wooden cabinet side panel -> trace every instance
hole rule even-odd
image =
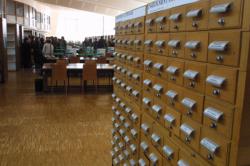
[[[248,32],[243,32],[241,57],[242,57],[241,62],[241,67],[238,76],[238,80],[236,108],[234,115],[233,132],[232,143],[231,147],[230,160],[230,165],[249,165],[250,163],[250,157],[249,159],[250,151],[250,126],[249,128],[250,111],[248,110],[250,107],[250,85],[248,84],[250,81],[250,57],[249,59],[250,51],[249,53],[250,47],[250,33]]]

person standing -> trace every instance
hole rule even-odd
[[[44,44],[42,52],[44,57],[45,57],[45,59],[55,58],[54,57],[54,47],[51,43],[51,40],[46,40],[46,43]]]
[[[42,54],[41,44],[40,41],[38,37],[36,37],[33,45],[33,50],[34,56],[35,68],[37,69],[41,69],[42,65],[42,57],[43,59]]]
[[[28,37],[25,37],[24,40],[24,44],[23,42],[21,50],[22,54],[22,64],[24,68],[30,68],[32,67],[31,58],[31,48],[30,41]]]

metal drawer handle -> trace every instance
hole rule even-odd
[[[136,145],[132,144],[129,146],[133,154],[135,154],[137,149],[136,150]]]
[[[210,43],[208,47],[209,50],[216,51],[226,51],[228,49],[229,45],[229,41],[215,41],[211,43]]]
[[[210,153],[214,155],[219,149],[221,147],[219,145],[210,139],[208,138],[203,138],[200,143],[203,147],[207,149]]]
[[[200,46],[200,41],[189,41],[185,43],[185,47],[191,49],[191,50],[198,49]]]
[[[197,17],[201,17],[202,13],[202,9],[193,9],[195,10],[191,10],[187,12],[186,17],[192,18]]]
[[[190,166],[189,163],[188,163],[185,161],[181,159],[181,161],[180,159],[177,163],[177,166]]]
[[[140,143],[140,147],[143,149],[144,153],[148,152],[149,148],[149,147],[147,143],[143,141],[143,142]]]
[[[141,127],[144,133],[144,134],[148,134],[149,132],[149,126],[147,124],[143,123],[142,125],[141,123]]]
[[[185,123],[181,125],[180,128],[180,129],[187,137],[191,138],[195,131],[192,127],[187,124],[186,125]]]
[[[199,73],[198,71],[190,70],[186,70],[183,75],[185,78],[192,80],[194,80],[198,77]]]
[[[225,82],[226,80],[226,78],[224,77],[213,75],[211,75],[207,77],[206,82],[216,87],[221,88]]]
[[[139,165],[140,166],[147,166],[145,161],[143,159],[139,159],[139,163],[138,161]]]
[[[151,135],[151,138],[155,143],[160,144],[161,138],[161,137],[154,133]]]
[[[164,145],[162,149],[163,151],[167,157],[168,160],[171,160],[173,158],[174,152],[172,148],[166,145],[165,146]]]
[[[143,100],[144,105],[149,106],[150,106],[151,102],[152,101],[148,98],[144,97]]]
[[[176,21],[180,20],[182,15],[181,13],[177,13],[173,14],[169,16],[169,20]]]
[[[168,46],[172,47],[173,48],[181,47],[180,46],[181,41],[179,40],[171,40],[168,42]]]
[[[153,153],[152,152],[149,156],[149,158],[150,160],[153,165],[157,165],[158,161],[158,157]]]
[[[135,129],[131,129],[130,131],[132,136],[133,136],[134,139],[137,138],[138,133],[137,132]]]
[[[231,7],[231,4],[233,3],[227,3],[223,4],[219,4],[212,7],[209,12],[212,13],[218,14],[223,13],[225,13],[229,11]]]
[[[176,119],[173,115],[169,114],[167,114],[164,116],[164,120],[170,124],[171,127],[174,123]]]

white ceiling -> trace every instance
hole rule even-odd
[[[131,10],[144,5],[148,3],[154,1],[152,0],[36,0],[38,1],[49,4],[55,5],[72,8],[82,10],[87,11],[104,14],[107,15],[115,16],[127,11]]]

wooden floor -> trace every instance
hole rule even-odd
[[[111,148],[111,101],[111,94],[70,94],[66,97],[64,94],[56,95],[49,94],[43,95],[36,95],[34,92],[34,76],[31,71],[22,71],[15,73],[9,73],[9,82],[4,85],[0,85],[0,166],[90,166],[111,166],[111,160],[110,152]]]

